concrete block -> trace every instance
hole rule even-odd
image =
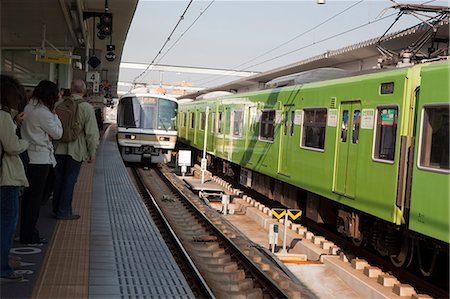
[[[329,254],[336,255],[337,255],[339,250],[340,250],[340,248],[336,246],[331,246],[329,249]]]
[[[352,259],[351,262],[352,269],[353,268],[357,270],[362,270],[367,266],[369,266],[368,262],[363,259]]]
[[[334,244],[335,243],[325,240],[324,240],[320,242],[320,247],[325,250],[329,250]]]
[[[320,245],[322,241],[325,241],[325,238],[321,236],[313,236],[312,240],[313,244],[318,245]]]
[[[297,232],[297,228],[301,226],[298,224],[293,223],[290,225],[290,229],[294,231],[295,232]]]
[[[312,240],[312,239],[314,236],[315,235],[311,232],[307,231],[304,235],[304,238],[308,240]]]
[[[303,237],[303,236],[307,231],[307,229],[305,227],[301,226],[300,225],[297,229],[297,231],[296,231],[299,235]]]
[[[393,292],[399,296],[404,297],[411,297],[415,292],[414,288],[408,284],[404,284],[398,283],[396,284],[395,285],[394,283]]]
[[[364,268],[364,274],[369,277],[372,278],[376,278],[383,272],[377,267],[368,266]]]
[[[382,274],[378,276],[377,281],[380,284],[385,287],[392,287],[399,282],[398,281],[394,276],[386,274]]]

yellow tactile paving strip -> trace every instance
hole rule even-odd
[[[80,214],[81,218],[77,220],[59,220],[55,228],[54,234],[33,292],[32,298],[88,298],[89,268],[90,211],[91,203],[92,181],[94,169],[94,164],[83,163],[78,180],[74,192],[73,207],[74,213]]]

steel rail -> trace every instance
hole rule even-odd
[[[196,283],[196,286],[199,287],[201,294],[198,295],[203,298],[209,298],[214,299],[216,298],[214,294],[206,282],[198,269],[195,264],[190,257],[187,251],[184,247],[169,223],[160,207],[151,193],[138,174],[136,168],[132,168],[132,172],[136,183],[138,187],[142,193],[140,195],[144,197],[147,207],[151,204],[151,208],[155,211],[159,221],[161,221],[163,225],[166,232],[177,249],[181,254],[183,259],[189,270],[189,273]]]
[[[258,280],[262,288],[266,290],[273,298],[289,298],[289,294],[283,289],[268,275],[257,266],[230,238],[223,234],[223,232],[196,206],[189,200],[179,188],[175,185],[160,171],[156,171],[156,172],[166,184],[170,185],[177,194],[179,196],[185,199],[185,201],[196,214],[220,239],[227,247],[234,256],[244,265],[246,270]]]

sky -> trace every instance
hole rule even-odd
[[[310,57],[382,35],[394,21],[398,11],[389,8],[395,4],[388,0],[360,0],[356,1],[326,0],[326,4],[318,5],[315,0],[270,1],[194,0],[163,50],[158,54],[188,5],[189,0],[179,1],[164,1],[140,0],[129,30],[121,60],[123,62],[135,62],[149,64],[153,61],[158,64],[263,72],[297,62]],[[238,79],[240,77],[220,76],[216,75],[151,71],[141,75],[142,70],[137,70],[121,68],[118,81],[172,84],[184,81],[191,82],[193,86],[213,87]],[[389,33],[404,29],[420,23],[418,19],[410,15],[404,15],[389,31]],[[417,1],[399,2],[420,4],[426,2],[430,5],[449,5],[448,1]]]

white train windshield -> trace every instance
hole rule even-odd
[[[125,97],[121,99],[119,107],[117,122],[120,127],[165,130],[176,130],[177,119],[177,102],[155,97]]]

